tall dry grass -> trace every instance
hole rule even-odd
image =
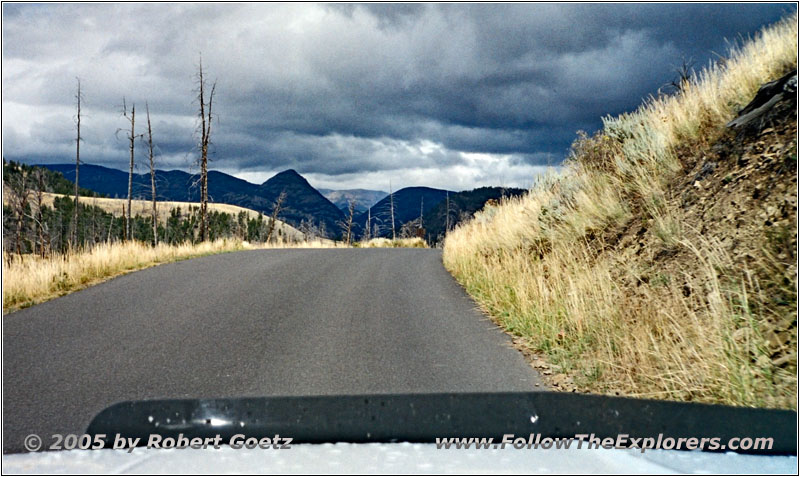
[[[361,248],[428,248],[427,244],[423,239],[418,237],[412,238],[403,238],[391,240],[391,239],[377,237],[366,241],[354,243],[354,247]]]
[[[98,244],[90,249],[58,254],[43,258],[30,254],[21,256],[5,252],[3,264],[3,312],[6,313],[76,291],[122,274],[165,263],[212,254],[259,248],[328,248],[341,247],[345,245],[326,239],[318,239],[304,242],[280,241],[269,244],[252,244],[236,239],[224,239],[216,241],[193,244],[170,245],[160,244],[155,247],[138,241],[106,243]]]
[[[678,151],[698,151],[712,143],[739,109],[751,99],[760,85],[797,66],[797,15],[768,28],[732,52],[731,58],[702,70],[678,95],[650,99],[635,112],[604,120],[604,131],[593,137],[580,137],[566,166],[541,178],[528,195],[485,210],[446,236],[443,263],[497,322],[574,379],[581,390],[652,398],[702,401],[751,406],[795,407],[796,376],[772,365],[763,348],[758,326],[768,312],[749,305],[762,291],[752,272],[735,265],[724,248],[682,225],[680,213],[668,202],[666,186],[682,171]],[[664,248],[688,256],[685,270],[669,270],[682,279],[632,286],[640,275],[639,260],[626,248],[602,251],[602,234],[640,216]],[[686,285],[696,292],[686,296]]]
[[[170,245],[160,244],[155,247],[136,241],[98,244],[91,249],[58,254],[45,258],[30,254],[22,256],[5,253],[3,265],[3,313],[51,299],[119,275],[163,263],[211,254],[245,249],[248,245],[238,240],[225,239],[212,242],[205,242],[197,244]]]

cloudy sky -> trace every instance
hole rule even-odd
[[[319,4],[4,4],[2,16],[2,151],[5,158],[34,163],[74,162],[76,76],[80,77],[84,94],[81,157],[84,162],[125,169],[128,159],[124,133],[114,134],[127,124],[120,114],[123,96],[137,107],[137,127],[142,131],[145,100],[150,104],[159,168],[196,171],[197,111],[195,76],[200,53],[208,77],[217,81],[211,167],[260,184],[280,170],[295,168],[317,187],[386,189],[422,185],[460,190],[483,185],[529,186],[538,172],[563,160],[577,130],[595,131],[603,115],[631,110],[675,76],[674,69],[686,57],[702,65],[727,52],[727,41],[751,34],[794,9],[792,4],[522,4],[506,5],[442,4],[343,5]],[[138,171],[145,171],[144,147],[140,147]]]

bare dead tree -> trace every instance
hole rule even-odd
[[[417,235],[420,236],[423,232],[424,229],[423,224],[424,202],[424,196],[421,196],[421,205],[419,218],[418,223],[418,228]]]
[[[315,226],[312,220],[308,219],[302,219],[297,229],[303,234],[303,241],[309,241],[321,236],[324,237],[324,223],[322,223],[320,227]]]
[[[390,208],[391,218],[392,236],[392,240],[396,240],[395,227],[395,216],[394,212],[393,195],[391,183],[391,180],[390,182]]]
[[[414,230],[416,227],[416,220],[415,220],[404,223],[400,228],[400,232],[399,235],[401,239],[413,238],[414,234]]]
[[[111,243],[111,236],[112,234],[114,217],[113,213],[110,215],[108,228],[106,241],[107,243]]]
[[[692,78],[694,63],[692,58],[683,57],[680,65],[673,69],[678,76],[669,83],[669,86],[673,88],[677,92],[683,91],[690,83]]]
[[[363,240],[368,241],[371,239],[371,208],[372,207],[368,208],[368,215],[366,224],[365,233]]]
[[[449,233],[450,225],[450,208],[449,191],[447,191],[446,194],[446,210],[445,212],[446,216],[445,233],[446,235],[448,231]]]
[[[134,168],[135,148],[135,140],[138,137],[135,133],[135,104],[132,105],[131,115],[128,117],[125,98],[123,98],[123,116],[130,122],[130,130],[128,131],[128,135],[130,154],[130,162],[128,186],[127,205],[127,214],[125,222],[126,224],[124,237],[126,241],[132,239],[132,233],[131,226],[132,222],[131,218],[132,206],[132,181]],[[124,206],[123,209],[123,216],[124,212]]]
[[[272,235],[275,229],[277,219],[280,212],[282,208],[282,205],[286,198],[286,194],[285,190],[281,192],[276,200],[271,216],[266,239],[266,243],[270,242]]]
[[[149,158],[150,169],[151,187],[152,209],[152,220],[153,236],[152,245],[155,247],[158,241],[157,234],[157,202],[155,176],[154,151],[150,115],[149,110],[149,105],[146,101],[146,108],[148,136]]]
[[[28,188],[28,179],[27,174],[24,168],[20,168],[20,174],[11,180],[9,186],[9,202],[16,220],[15,241],[15,251],[17,255],[22,255],[22,242],[24,226],[24,220],[30,196],[30,191]]]
[[[348,216],[347,221],[345,225],[345,241],[348,246],[351,242],[351,236],[353,220],[355,208],[355,201],[351,199],[348,202]]]
[[[207,103],[205,95],[205,81],[202,63],[202,58],[200,58],[198,73],[199,91],[198,96],[198,100],[200,104],[201,136],[200,146],[201,152],[200,162],[201,172],[200,182],[201,188],[201,206],[200,241],[205,241],[209,236],[209,229],[207,203],[208,199],[208,150],[210,142],[212,123],[212,110],[213,98],[217,82],[213,82]]]
[[[44,188],[44,174],[41,168],[36,168],[35,175],[36,185],[35,196],[37,210],[34,220],[36,227],[36,235],[38,239],[39,247],[38,251],[41,257],[45,257],[45,244],[42,219],[42,213]]]
[[[96,199],[92,202],[91,215],[91,245],[92,247],[98,242],[97,237],[97,216],[96,212],[97,210]]]
[[[125,205],[123,202],[122,209],[122,225],[123,241],[127,241],[128,239],[128,229],[127,222],[128,224],[126,213]]]
[[[76,96],[77,104],[77,124],[76,147],[76,163],[74,187],[74,195],[73,232],[73,243],[77,244],[78,238],[79,201],[79,176],[80,154],[80,146],[81,136],[80,132],[81,124],[81,103],[82,97],[80,79],[77,77],[77,92]]]

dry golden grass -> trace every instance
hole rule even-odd
[[[281,238],[278,241],[267,244],[266,243],[252,244],[251,247],[262,249],[280,249],[295,248],[299,249],[314,248],[351,248],[343,242],[324,238],[316,238],[304,241],[286,241]]]
[[[355,247],[364,248],[428,248],[427,243],[422,238],[416,237],[414,238],[397,239],[393,240],[385,238],[374,238],[364,242],[358,242],[354,244]]]
[[[250,244],[234,238],[194,244],[170,245],[160,244],[155,247],[138,241],[127,242],[101,243],[88,250],[76,251],[44,258],[29,254],[22,256],[5,253],[3,264],[3,314],[76,291],[126,273],[165,263],[212,254],[258,248],[327,248],[344,247],[344,245],[327,239],[318,239],[306,242],[278,242],[270,244]]]
[[[760,344],[758,325],[769,311],[750,306],[762,290],[753,273],[734,263],[725,248],[682,225],[680,212],[668,202],[666,186],[682,171],[678,148],[700,151],[712,143],[735,113],[752,98],[759,86],[797,65],[797,16],[793,16],[761,32],[722,64],[708,67],[678,95],[651,99],[636,111],[616,118],[605,118],[602,134],[576,141],[573,155],[562,170],[542,177],[527,195],[487,209],[446,236],[443,263],[498,323],[569,376],[581,390],[662,399],[703,401],[748,406],[795,407],[797,375],[772,365]],[[630,285],[638,277],[637,260],[624,250],[603,250],[602,234],[628,223],[633,217],[643,217],[648,231],[665,251],[686,255],[685,270],[673,271],[682,277],[667,283]],[[697,291],[686,297],[684,284]]]
[[[79,251],[43,258],[31,254],[23,256],[4,254],[3,271],[3,312],[7,313],[16,309],[51,299],[86,287],[125,273],[164,263],[211,254],[246,249],[247,244],[237,240],[219,240],[219,241],[173,246],[161,244],[155,247],[136,241],[120,243],[101,243],[87,251]]]

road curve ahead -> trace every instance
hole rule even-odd
[[[107,282],[3,317],[3,412],[4,452],[19,451],[27,434],[83,433],[94,415],[116,401],[156,398],[180,398],[532,390],[539,378],[519,353],[511,348],[509,338],[485,317],[441,265],[441,251],[420,249],[245,250],[159,266],[113,279]]]

